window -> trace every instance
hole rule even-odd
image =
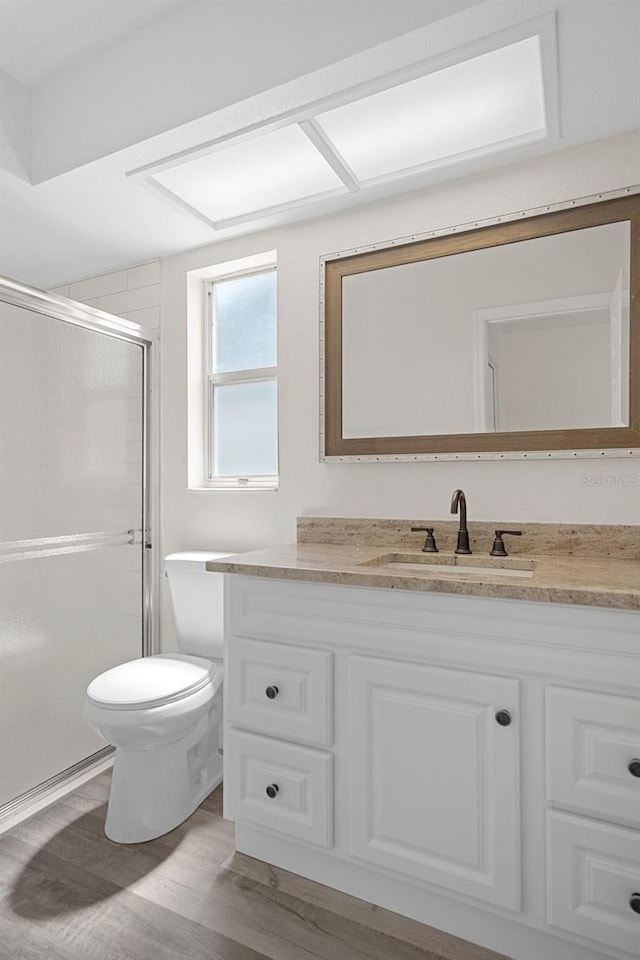
[[[219,487],[276,487],[278,478],[276,271],[274,267],[220,277],[208,283],[205,355],[207,359],[207,396],[206,425],[209,482]]]

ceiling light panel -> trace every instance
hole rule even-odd
[[[515,139],[529,140],[546,135],[544,95],[539,37],[534,36],[318,115],[316,121],[344,161],[361,181],[369,181],[471,153],[488,152],[500,146],[512,145]]]
[[[213,222],[217,224],[295,202],[347,192],[345,185],[299,127],[292,125],[258,137],[221,146],[213,152],[168,170],[153,174],[152,179]]]

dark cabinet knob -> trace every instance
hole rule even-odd
[[[633,777],[640,778],[640,759],[634,758],[629,762],[628,767],[628,771]]]
[[[511,714],[506,710],[500,710],[495,714],[495,718],[497,723],[502,726],[507,726],[511,724],[512,720]]]
[[[265,693],[267,697],[272,700],[276,698],[279,692],[279,688],[275,685],[271,685],[266,688]]]
[[[629,905],[635,913],[640,914],[640,892],[633,892],[629,900]]]
[[[277,795],[279,791],[279,786],[276,784],[271,784],[266,787],[266,794],[270,799],[274,799]]]

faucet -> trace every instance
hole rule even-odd
[[[456,489],[452,496],[450,512],[453,514],[460,513],[460,523],[455,554],[472,554],[469,543],[469,536],[467,528],[467,513],[466,498],[464,492],[460,489]]]

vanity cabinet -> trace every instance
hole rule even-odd
[[[640,783],[633,760],[640,757],[640,643],[637,612],[226,575],[225,815],[236,821],[236,847],[240,851],[521,960],[630,960],[640,947],[640,902]]]

